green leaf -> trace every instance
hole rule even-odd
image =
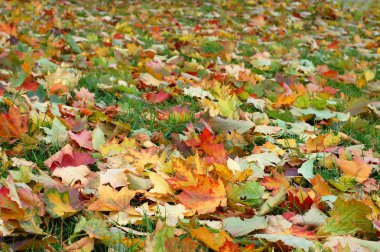
[[[334,203],[334,209],[329,212],[330,216],[326,221],[326,224],[321,227],[318,231],[318,235],[325,235],[329,234],[336,235],[351,233],[349,234],[355,234],[358,232],[364,232],[369,233],[373,232],[373,228],[372,223],[366,216],[372,213],[371,208],[361,202],[354,199],[348,200],[350,201],[345,201],[340,198]]]
[[[78,54],[81,53],[81,50],[78,45],[75,41],[73,37],[70,35],[68,34],[64,36],[64,38],[66,42],[70,47],[74,53]]]
[[[11,87],[14,88],[20,87],[24,82],[25,81],[27,77],[27,72],[26,74],[23,70],[19,70],[21,71],[18,71],[15,77],[11,79]]]
[[[40,69],[44,72],[54,72],[58,66],[56,64],[45,58],[40,58],[37,62],[38,65]]]
[[[269,117],[276,119],[279,119],[286,122],[292,122],[294,121],[293,116],[289,110],[285,110],[284,112],[281,112],[277,110],[270,110],[266,111]]]
[[[250,206],[259,206],[262,202],[262,198],[264,191],[264,187],[259,184],[258,182],[251,181],[247,182],[248,183],[238,185],[234,185],[227,190],[228,196],[230,198],[234,201],[238,203],[241,203]]]
[[[305,94],[307,95],[305,95],[298,97],[293,105],[298,108],[300,108],[305,109],[310,107],[310,100],[309,95]]]

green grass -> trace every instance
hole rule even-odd
[[[144,128],[150,131],[150,132],[159,131],[163,132],[166,138],[172,133],[182,133],[188,123],[197,121],[194,114],[200,110],[198,103],[191,98],[187,97],[180,97],[176,98],[172,98],[168,101],[158,104],[150,104],[142,100],[138,99],[125,98],[120,105],[124,111],[116,118],[130,124],[133,130]],[[168,110],[174,106],[187,106],[190,113],[181,121],[171,114],[167,120],[159,120],[158,117],[159,110],[163,111]]]
[[[216,54],[221,52],[223,51],[223,47],[219,42],[215,41],[208,41],[204,43],[201,46],[202,51],[206,53]]]
[[[379,127],[380,123],[380,119],[378,119],[373,117],[371,118],[365,119],[361,119],[361,123],[356,124],[354,123],[349,122],[345,124],[342,128],[342,132],[348,135],[354,139],[362,143],[369,149],[369,148],[373,148],[375,151],[380,152],[380,128],[376,128],[376,126]]]

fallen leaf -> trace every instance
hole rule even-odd
[[[227,202],[226,194],[224,186],[221,180],[214,180],[208,176],[202,175],[196,175],[197,181],[198,181],[196,185],[189,186],[185,186],[181,188],[182,192],[175,196],[182,204],[191,209],[196,210],[200,214],[204,214],[214,212],[218,206],[226,206]]]
[[[73,148],[69,145],[65,145],[62,149],[53,155],[48,159],[44,161],[44,164],[48,167],[49,167],[51,171],[55,171],[53,170],[58,167],[74,166],[87,165],[92,164],[96,161],[87,153],[77,152],[73,150]]]
[[[338,168],[342,170],[344,175],[350,177],[354,178],[357,182],[361,183],[368,179],[372,171],[372,167],[369,165],[363,162],[360,158],[356,158],[352,161],[337,158],[336,157],[335,162],[337,164]]]
[[[117,188],[126,186],[130,183],[129,182],[126,172],[127,172],[127,169],[108,169],[105,171],[99,172],[100,182],[101,186],[102,185],[110,184],[112,187],[116,189]]]
[[[118,211],[127,210],[130,206],[130,200],[135,196],[135,192],[130,190],[126,187],[124,187],[119,191],[116,190],[109,186],[105,186],[101,185],[98,189],[99,196],[97,197],[96,201],[90,204],[87,209],[90,211]]]
[[[245,219],[241,220],[240,218],[236,217],[230,217],[223,220],[223,226],[226,231],[230,233],[233,237],[242,236],[243,236],[252,232],[253,231],[261,229],[265,229],[268,225],[268,224],[267,220],[263,217],[259,216],[255,216],[249,219]]]
[[[84,237],[68,246],[64,246],[65,251],[72,252],[89,252],[93,251],[95,242],[95,240],[88,237]]]
[[[13,139],[18,139],[22,137],[28,130],[28,115],[26,114],[22,115],[19,110],[18,108],[11,106],[10,105],[8,113],[1,113],[0,116],[0,121],[2,122],[0,125],[0,141],[3,142]]]
[[[66,218],[76,213],[78,211],[74,209],[70,203],[69,193],[67,191],[61,192],[56,189],[51,188],[53,189],[48,189],[44,194],[45,198],[46,208],[47,212],[54,218]]]
[[[350,233],[354,234],[361,231],[364,232],[372,232],[373,228],[372,223],[366,216],[371,213],[371,208],[358,201],[353,199],[351,200],[345,201],[339,198],[337,201],[335,201],[333,210],[329,212],[330,217],[326,219],[326,224],[321,227],[318,231],[319,235],[333,234],[334,235],[341,235]]]
[[[218,251],[225,243],[227,241],[232,241],[232,239],[223,229],[221,232],[215,233],[210,232],[207,228],[203,227],[201,227],[196,229],[192,229],[190,232],[193,237],[198,240],[202,242],[208,247],[214,250],[214,251]]]
[[[282,241],[285,245],[298,249],[302,249],[305,251],[310,251],[308,250],[314,248],[314,243],[304,238],[286,234],[257,234],[253,237],[264,239],[270,242],[275,242]]]
[[[76,134],[71,131],[68,132],[70,139],[71,139],[77,143],[79,147],[81,147],[85,148],[89,150],[93,150],[92,141],[92,135],[90,131],[83,131],[78,134]]]

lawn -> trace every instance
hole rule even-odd
[[[0,251],[163,251],[219,251],[223,252],[256,251],[380,251],[380,20],[379,1],[310,1],[167,1],[12,1],[3,1],[0,9]]]

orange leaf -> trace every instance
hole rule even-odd
[[[313,188],[319,195],[320,196],[332,195],[332,193],[329,186],[322,177],[318,173],[315,177],[310,179],[310,181],[313,186]]]
[[[195,229],[191,229],[191,235],[196,239],[202,242],[208,247],[215,251],[219,251],[220,247],[221,249],[227,241],[232,241],[232,239],[223,229],[221,232],[215,233],[210,232],[207,228],[203,227]]]
[[[6,113],[0,114],[0,142],[4,142],[9,140],[13,138],[18,139],[28,131],[28,125],[27,123],[28,119],[28,115],[21,115],[18,109],[12,106],[10,106],[8,113]]]
[[[275,171],[274,171],[272,175],[272,177],[264,177],[261,183],[262,186],[269,190],[273,190],[272,194],[273,193],[274,194],[279,190],[282,188],[286,188],[290,186],[289,182],[288,181],[283,173],[280,174]]]
[[[15,37],[17,37],[17,29],[15,25],[13,24],[0,23],[0,32],[2,32],[6,33]]]
[[[355,157],[353,161],[349,161],[337,158],[336,160],[335,158],[335,162],[337,165],[343,172],[345,176],[351,177],[355,178],[357,182],[361,183],[369,178],[369,174],[370,175],[372,171],[372,167],[369,165],[365,163],[360,159]]]
[[[308,138],[306,142],[306,145],[308,152],[320,152],[324,151],[328,148],[337,146],[339,144],[341,139],[340,135],[335,136],[334,134],[330,133],[327,134],[318,136],[315,138]]]
[[[187,207],[191,209],[196,210],[200,214],[210,213],[215,211],[218,206],[226,206],[227,202],[226,194],[224,186],[221,180],[219,179],[216,181],[206,175],[197,175],[196,177],[198,181],[197,185],[192,186],[188,186],[182,187],[182,192],[175,197],[183,204]]]
[[[222,247],[219,248],[219,252],[239,252],[241,251],[239,245],[231,241],[229,241],[227,240]]]
[[[123,187],[120,191],[118,191],[109,186],[99,186],[98,190],[99,192],[99,196],[97,200],[88,206],[88,211],[120,211],[128,209],[130,206],[130,201],[134,196],[136,192],[130,191],[127,187]]]
[[[85,237],[75,242],[69,246],[65,246],[64,244],[65,251],[70,252],[82,252],[93,251],[95,240],[91,238],[87,237]]]

